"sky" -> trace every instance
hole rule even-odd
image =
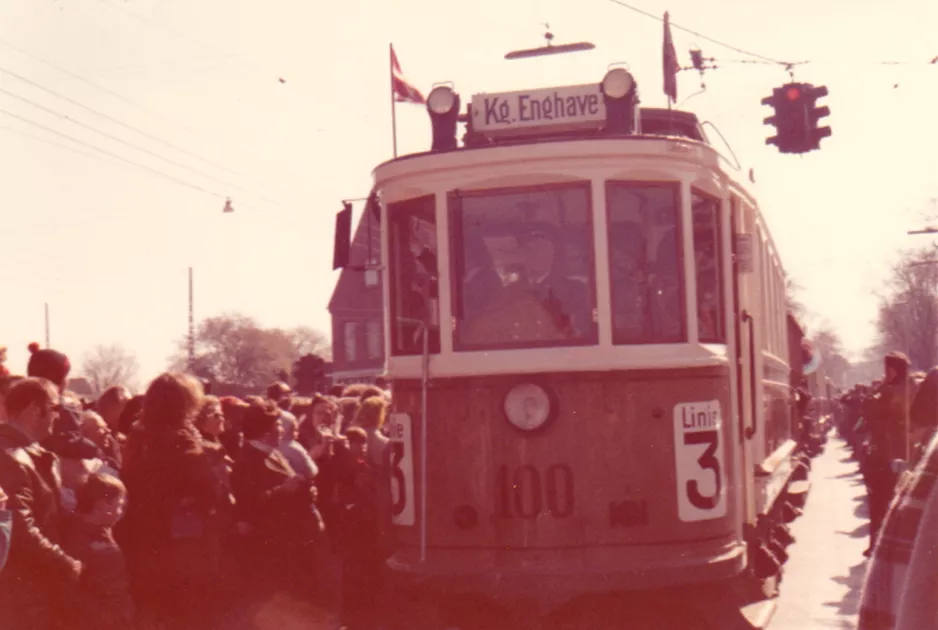
[[[95,345],[119,343],[138,356],[143,382],[162,372],[188,327],[187,267],[194,267],[195,317],[239,311],[266,326],[308,325],[329,334],[327,303],[337,276],[331,269],[333,221],[343,199],[367,196],[374,166],[392,157],[388,47],[392,41],[405,74],[426,94],[435,82],[452,81],[467,103],[472,94],[599,82],[611,62],[627,62],[646,106],[662,106],[662,23],[608,0],[477,0],[469,4],[435,0],[349,0],[331,3],[272,0],[0,0],[0,233],[2,240],[0,345],[8,345],[11,371],[24,371],[29,341],[44,341],[44,305],[49,304],[51,346],[68,354],[80,373],[81,360]],[[699,33],[672,29],[681,64],[689,65],[688,50],[695,45],[719,67],[704,74],[680,72],[678,104],[718,127],[746,170],[754,168],[755,190],[790,277],[803,288],[799,296],[817,323],[828,321],[854,353],[872,343],[878,291],[900,248],[927,243],[905,233],[938,212],[937,126],[932,121],[938,86],[934,25],[938,23],[938,3],[792,0],[782,6],[743,0],[683,1],[634,0],[631,5]],[[719,45],[707,38],[774,60],[794,62],[794,79],[828,86],[832,136],[822,141],[822,149],[802,156],[780,154],[764,142],[772,131],[761,122],[771,111],[759,101],[790,78],[784,67]],[[399,153],[426,151],[430,142],[430,122],[421,106],[397,105]],[[597,45],[591,52],[515,61],[503,60],[506,51],[540,45],[546,22],[558,43],[587,40]],[[221,213],[229,196],[235,213]]]

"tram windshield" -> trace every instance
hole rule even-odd
[[[421,198],[390,204],[388,210],[390,233],[390,253],[391,339],[392,355],[413,355],[422,353],[425,326],[429,334],[429,352],[438,353],[440,346],[436,222],[435,217],[435,200],[432,195]]]
[[[591,230],[589,183],[556,186],[453,194],[451,198],[453,239],[453,312],[455,321],[454,346],[457,350],[492,348],[510,348],[590,344],[596,341],[594,274]]]
[[[609,229],[610,275],[614,344],[676,343],[686,340],[681,262],[678,185],[634,182],[608,182],[606,187]]]

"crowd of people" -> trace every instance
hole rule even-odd
[[[25,376],[0,374],[0,615],[5,629],[228,628],[226,616],[283,593],[341,611],[342,625],[349,628],[379,628],[390,522],[387,438],[382,431],[390,396],[381,386],[351,385],[308,397],[296,396],[285,382],[273,382],[262,395],[216,398],[205,383],[188,374],[169,372],[154,378],[143,395],[134,396],[123,386],[110,387],[94,400],[82,400],[67,390],[70,365],[65,354],[33,344]]]
[[[912,372],[906,355],[896,352],[885,356],[884,378],[867,385],[858,385],[841,397],[837,420],[839,433],[845,439],[858,461],[867,490],[870,522],[870,544],[864,554],[871,559],[866,571],[860,597],[859,630],[911,630],[938,627],[938,609],[935,598],[938,579],[934,561],[938,546],[938,431],[938,366],[927,372]]]

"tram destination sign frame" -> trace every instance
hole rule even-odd
[[[606,111],[600,84],[589,84],[498,93],[483,93],[472,96],[472,131],[491,136],[505,136],[531,134],[546,131],[560,131],[584,129],[598,129],[605,125]]]

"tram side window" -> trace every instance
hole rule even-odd
[[[453,252],[453,313],[455,320],[454,347],[458,350],[580,345],[595,343],[596,336],[593,259],[591,230],[589,184],[577,184],[493,190],[453,194],[450,199]]]
[[[433,195],[389,204],[390,287],[391,347],[394,355],[408,355],[423,354],[423,327],[428,326],[430,353],[438,353],[440,345],[436,225],[434,209],[435,203]]]
[[[681,259],[681,231],[679,217],[679,189],[677,184],[609,181],[606,186],[613,332],[613,341],[617,344],[677,343],[686,340]]]
[[[720,201],[695,191],[692,195],[693,235],[695,264],[699,341],[707,343],[724,343],[725,339],[723,315],[719,237],[719,213]]]

